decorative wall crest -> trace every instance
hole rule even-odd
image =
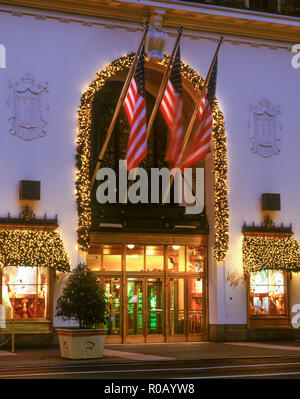
[[[49,108],[46,97],[48,93],[48,83],[42,84],[36,83],[34,78],[30,75],[23,75],[19,81],[12,83],[10,80],[8,86],[10,93],[9,100],[7,104],[10,108],[9,124],[10,123],[9,133],[13,135],[17,136],[26,141],[30,141],[45,136],[47,123],[46,114]]]
[[[259,102],[259,105],[255,106],[250,105],[249,132],[250,147],[251,151],[265,158],[280,154],[280,147],[281,141],[280,134],[281,128],[279,117],[280,113],[280,109],[279,105],[273,107],[268,100],[264,99]]]

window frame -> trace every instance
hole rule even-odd
[[[247,325],[249,329],[256,328],[284,328],[291,327],[290,292],[290,288],[291,272],[283,270],[284,274],[284,278],[285,282],[284,284],[286,297],[285,307],[286,305],[286,312],[281,315],[274,315],[270,314],[262,315],[257,315],[251,314],[250,305],[251,298],[250,291],[251,286],[250,283],[250,274],[247,274],[246,282],[247,298]],[[265,270],[271,270],[270,268]]]

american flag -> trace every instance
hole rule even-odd
[[[208,86],[202,98],[198,114],[199,124],[191,144],[187,150],[183,160],[180,166],[181,169],[187,168],[191,166],[200,160],[204,158],[206,154],[210,151],[211,145],[211,139],[213,120],[212,110],[215,97],[216,88],[217,68],[218,58],[216,61],[212,73]]]
[[[143,47],[139,58],[134,76],[132,80],[123,104],[126,112],[131,129],[126,154],[127,166],[128,172],[138,166],[140,162],[144,159],[147,154],[146,120],[145,84],[145,72],[144,63],[145,55]]]
[[[165,160],[171,164],[175,164],[177,162],[181,152],[182,130],[182,88],[180,70],[180,47],[178,46],[170,77],[160,107],[166,122],[169,128],[169,134],[167,150]]]

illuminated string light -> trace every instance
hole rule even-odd
[[[256,272],[265,269],[270,269],[283,270],[293,272],[300,272],[300,248],[297,240],[291,237],[257,237],[245,236],[243,239],[242,249],[243,259],[243,265],[245,273]]]
[[[59,271],[70,271],[70,261],[64,247],[63,242],[58,232],[52,231],[30,230],[0,230],[0,264],[3,266],[40,266],[54,268]]]
[[[89,233],[91,225],[91,211],[90,180],[89,176],[90,170],[90,145],[91,141],[90,134],[92,118],[92,106],[96,93],[103,87],[107,80],[121,71],[129,70],[131,64],[133,60],[134,54],[130,54],[119,59],[106,66],[97,76],[84,93],[81,99],[81,105],[78,111],[79,121],[79,132],[77,140],[77,146],[76,165],[78,170],[76,184],[77,191],[76,196],[78,215],[78,244],[81,251],[87,252],[89,247]],[[213,171],[215,179],[214,190],[215,230],[215,241],[214,254],[217,261],[222,262],[225,258],[228,249],[229,233],[229,214],[228,199],[227,176],[227,161],[226,138],[223,115],[218,106],[216,101],[213,110],[213,145],[214,167]],[[204,81],[197,72],[182,62],[181,65],[181,73],[193,86],[196,91],[200,91],[204,83]],[[160,64],[166,66],[168,62],[168,57],[165,57]]]

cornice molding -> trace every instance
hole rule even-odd
[[[16,7],[25,7],[33,9],[46,10],[58,13],[63,13],[108,19],[128,23],[141,24],[149,16],[159,9],[164,11],[164,23],[166,28],[177,29],[181,24],[185,30],[190,30],[198,32],[207,32],[232,36],[236,36],[278,41],[292,44],[299,42],[300,28],[300,19],[294,17],[256,12],[244,10],[177,1],[165,0],[166,1],[146,0],[141,1],[135,0],[86,0],[84,1],[74,0],[8,0],[6,1],[1,1],[0,5],[3,4]],[[23,14],[31,15],[29,11]]]

